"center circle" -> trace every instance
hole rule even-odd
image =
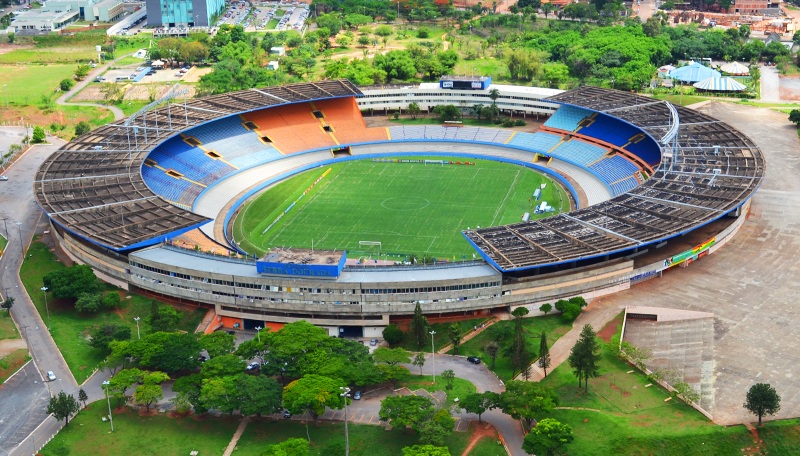
[[[381,204],[381,206],[389,210],[402,211],[411,211],[423,209],[430,205],[430,201],[421,197],[395,197],[384,200]]]

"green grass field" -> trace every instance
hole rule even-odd
[[[359,241],[377,241],[382,243],[380,251],[386,256],[400,258],[409,254],[424,255],[451,260],[472,259],[473,250],[461,234],[463,229],[494,226],[520,221],[525,212],[533,214],[536,203],[528,200],[541,183],[547,183],[542,199],[554,206],[569,209],[569,201],[565,190],[542,174],[520,166],[484,160],[468,160],[477,164],[473,166],[399,163],[380,163],[369,160],[350,161],[301,173],[275,185],[246,204],[234,222],[234,236],[246,251],[262,253],[273,247],[291,246],[301,248],[314,248],[332,250],[347,250],[352,255],[377,255],[378,251],[359,245]],[[270,224],[296,200],[296,205],[269,229]],[[304,192],[329,168],[330,172],[303,196]],[[453,162],[465,160],[449,157]]]
[[[0,86],[5,86],[0,88],[6,92],[0,94],[0,101],[4,107],[7,100],[10,105],[20,106],[39,103],[43,95],[52,95],[59,86],[60,80],[72,78],[78,65],[0,65]]]

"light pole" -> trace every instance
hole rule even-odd
[[[257,334],[259,345],[260,343],[260,330],[263,329],[262,327],[258,326],[254,328],[257,332]]]
[[[47,300],[47,294],[48,288],[44,286],[40,288],[42,292],[43,290],[43,294],[45,299],[46,312],[48,321],[47,324],[47,328],[49,332],[51,329],[51,323],[49,311],[49,308]]]
[[[349,438],[348,426],[347,403],[347,399],[349,396],[350,388],[346,387],[339,387],[343,392],[339,395],[344,398],[345,422],[345,455],[349,456]]]
[[[108,393],[108,388],[111,382],[107,381],[103,381],[105,382],[102,382],[103,388],[104,389],[107,400],[108,405],[109,419],[111,428],[111,432],[115,431],[114,430],[113,425],[113,418],[110,405],[110,399]]]
[[[434,385],[435,383],[435,355],[434,340],[434,336],[436,332],[432,330],[429,334],[431,335],[432,353],[432,361],[433,379]]]
[[[140,335],[140,331],[139,322],[141,318],[139,317],[134,317],[135,323],[136,321],[137,331],[137,338],[140,339],[141,339]]]

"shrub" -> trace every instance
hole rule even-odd
[[[44,129],[40,126],[35,126],[33,130],[32,141],[34,143],[42,143],[46,140],[46,135]]]
[[[385,341],[389,344],[393,346],[398,344],[403,341],[404,334],[402,330],[396,325],[390,324],[383,330],[382,334]]]
[[[514,121],[514,125],[517,126],[526,126],[526,122],[525,121],[521,119],[518,119]]]
[[[74,88],[75,82],[71,79],[66,78],[62,80],[61,80],[59,85],[62,92],[66,92],[70,90],[73,86]]]
[[[417,37],[421,39],[425,39],[430,37],[431,33],[429,29],[424,27],[421,27],[417,32]]]
[[[80,121],[75,127],[75,132],[76,136],[80,136],[88,133],[91,129],[91,127],[89,123],[85,121]]]

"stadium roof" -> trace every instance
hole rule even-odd
[[[363,95],[358,89],[346,79],[251,89],[212,96],[176,103],[156,103],[124,120],[105,125],[68,143],[47,159],[39,169],[34,182],[34,194],[39,205],[52,221],[91,242],[116,251],[135,249],[160,242],[167,236],[173,236],[207,223],[210,219],[175,206],[153,193],[142,180],[141,167],[146,157],[156,146],[187,129],[219,118],[278,105],[328,98]]]
[[[686,66],[680,67],[670,71],[669,75],[671,78],[686,82],[692,83],[703,80],[710,77],[719,77],[721,76],[720,72],[707,67],[697,62],[693,62]]]
[[[547,101],[576,106],[604,113],[631,123],[661,142],[662,156],[666,158],[647,181],[630,191],[613,199],[590,207],[540,220],[463,232],[470,243],[480,251],[482,256],[501,271],[518,271],[602,257],[659,242],[695,229],[722,217],[747,201],[760,184],[764,171],[764,158],[758,147],[742,133],[720,121],[687,108],[670,105],[666,102],[629,93],[592,87],[583,87],[551,97]],[[660,141],[672,133],[676,136],[667,142]]]

